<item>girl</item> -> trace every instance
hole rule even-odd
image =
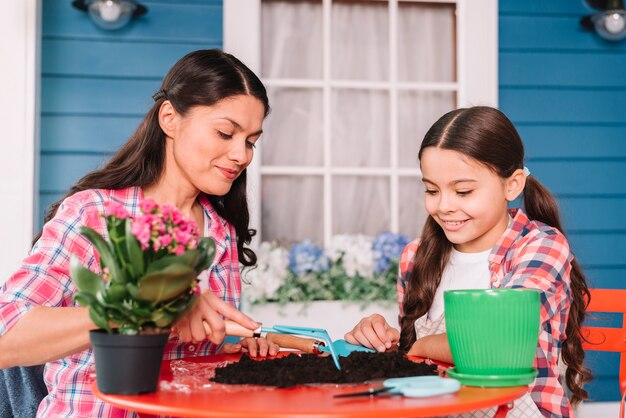
[[[586,398],[587,393],[581,386],[592,377],[583,364],[580,329],[589,295],[584,275],[572,254],[562,229],[555,199],[524,166],[524,148],[518,133],[508,118],[498,110],[485,106],[451,111],[439,119],[426,134],[418,154],[425,188],[425,206],[429,215],[420,238],[406,246],[401,257],[398,287],[401,332],[391,327],[378,314],[365,318],[345,337],[349,342],[362,344],[383,351],[397,344],[409,354],[453,363],[447,339],[443,311],[443,291],[451,289],[518,287],[537,289],[541,292],[541,330],[534,365],[538,370],[538,376],[510,416],[572,416],[572,410],[559,377],[559,360],[566,366],[565,381],[572,394],[574,404]],[[508,209],[508,203],[516,199],[523,191],[524,209]]]
[[[200,231],[216,240],[215,264],[200,275],[201,298],[194,308],[178,322],[166,348],[165,359],[214,354],[224,338],[224,316],[250,329],[259,326],[238,310],[241,288],[239,265],[250,266],[256,264],[256,256],[245,244],[249,243],[255,231],[248,229],[249,216],[246,197],[246,168],[251,162],[255,146],[261,135],[263,120],[270,111],[266,90],[256,75],[235,57],[218,50],[203,50],[190,53],[175,64],[163,80],[161,88],[153,97],[155,102],[131,138],[104,167],[86,175],[75,184],[63,200],[56,203],[49,210],[43,230],[35,240],[33,249],[20,268],[5,284],[0,295],[0,368],[46,363],[44,377],[49,393],[40,404],[37,416],[124,416],[133,414],[107,406],[91,394],[93,363],[92,352],[89,347],[88,330],[96,328],[89,318],[86,308],[78,307],[73,298],[76,289],[68,274],[69,254],[77,254],[82,264],[98,270],[93,247],[77,230],[82,225],[88,225],[100,233],[106,232],[105,220],[97,214],[104,212],[103,202],[113,200],[123,205],[131,215],[138,215],[140,200],[149,198],[160,204],[174,205],[196,222]],[[275,354],[279,347],[261,340],[248,339],[227,347],[228,351],[248,350],[252,356]],[[204,333],[203,320],[213,329],[209,337]]]

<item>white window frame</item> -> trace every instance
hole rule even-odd
[[[3,142],[0,157],[0,194],[2,201],[0,208],[0,228],[2,240],[0,255],[0,286],[15,271],[30,248],[33,232],[36,197],[36,158],[38,139],[39,68],[40,20],[41,0],[5,1],[0,18],[0,25],[3,29],[3,35],[0,39],[0,49],[3,63],[0,67],[0,79],[4,80],[2,95],[3,99],[0,103],[0,118],[3,128]]]
[[[397,95],[398,89],[407,88],[413,91],[457,91],[457,106],[488,105],[498,107],[498,0],[400,0],[404,2],[456,4],[457,81],[442,83],[400,83],[395,79],[396,49],[398,0],[388,0],[390,9],[389,17],[391,78],[389,82],[330,81],[330,19],[332,8],[332,0],[322,0],[324,15],[324,60],[323,81],[302,80],[263,80],[269,86],[318,87],[326,90],[332,87],[375,88],[387,89],[391,83],[390,95]],[[261,68],[261,0],[224,0],[224,19],[223,24],[224,50],[235,55],[259,75]],[[328,243],[332,230],[330,187],[331,176],[339,174],[382,174],[391,176],[391,231],[398,231],[398,176],[420,175],[419,169],[398,168],[396,152],[391,155],[391,169],[359,168],[338,168],[327,166],[319,168],[297,167],[297,175],[313,174],[324,175],[324,241]],[[260,231],[261,223],[261,174],[295,174],[294,167],[260,167],[261,155],[259,149],[248,171],[248,187],[252,226]],[[324,117],[324,148],[330,149],[330,114],[329,93],[325,90]],[[398,133],[398,120],[392,117],[390,129],[391,149],[397,149]],[[397,107],[397,98],[392,96],[390,102]],[[391,113],[395,114],[396,110],[392,108]]]

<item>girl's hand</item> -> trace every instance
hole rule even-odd
[[[398,330],[390,326],[382,316],[378,314],[374,314],[364,318],[349,332],[344,337],[347,342],[354,344],[359,344],[369,348],[373,348],[380,352],[396,349],[400,338],[400,334]]]
[[[201,294],[200,298],[194,307],[183,317],[176,323],[174,329],[182,341],[196,343],[209,339],[213,344],[221,344],[225,337],[225,327],[223,317],[233,320],[244,327],[253,330],[259,327],[257,323],[228,303],[219,298],[209,290],[205,290]],[[206,333],[203,322],[206,322],[209,326],[210,333]]]
[[[223,345],[219,352],[224,354],[243,353],[248,353],[252,357],[256,357],[258,355],[262,357],[271,356],[276,356],[280,349],[278,345],[264,338],[244,338],[235,344],[231,344],[227,343]]]

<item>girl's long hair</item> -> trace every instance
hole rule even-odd
[[[473,107],[451,111],[439,119],[426,134],[418,155],[421,160],[424,149],[431,147],[457,151],[485,165],[502,178],[509,178],[515,170],[524,168],[524,148],[519,134],[509,119],[499,110],[488,107]],[[447,240],[441,228],[430,215],[426,221],[421,237],[419,248],[415,255],[413,269],[410,273],[403,303],[404,315],[401,319],[401,349],[408,351],[416,339],[414,324],[417,319],[428,312],[451,252],[452,244]],[[575,404],[587,398],[587,392],[582,386],[593,377],[590,372],[583,364],[584,354],[582,346],[583,338],[580,331],[590,296],[585,277],[579,263],[574,258],[571,268],[571,293],[573,298],[566,327],[567,339],[563,342],[561,356],[567,366],[566,383],[572,393],[572,403]],[[548,190],[533,176],[528,176],[523,194],[524,209],[530,219],[539,221],[563,232],[556,200]]]
[[[54,217],[62,201],[75,193],[89,189],[121,189],[134,186],[144,188],[151,186],[158,181],[164,169],[165,159],[165,135],[160,127],[158,117],[160,107],[165,100],[169,100],[178,113],[184,116],[194,106],[210,106],[225,98],[237,95],[250,95],[263,102],[266,117],[270,111],[269,102],[265,88],[257,76],[236,57],[217,49],[194,51],[181,58],[170,70],[164,78],[159,91],[154,97],[155,102],[131,137],[103,167],[87,174],[74,184],[63,198],[50,206],[46,213],[44,223]],[[237,236],[237,243],[240,264],[248,266],[256,264],[256,254],[249,248],[245,248],[243,244],[249,244],[256,231],[249,228],[249,214],[246,191],[246,169],[234,182],[229,192],[223,196],[208,195],[209,200],[218,214],[234,226]],[[34,237],[33,244],[41,237],[41,231]]]

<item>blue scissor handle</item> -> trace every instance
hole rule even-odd
[[[389,388],[392,393],[398,393],[408,397],[427,397],[440,395],[454,393],[460,390],[461,385],[458,380],[450,378],[444,378],[437,376],[413,376],[415,377],[394,378],[385,380],[382,385]]]

